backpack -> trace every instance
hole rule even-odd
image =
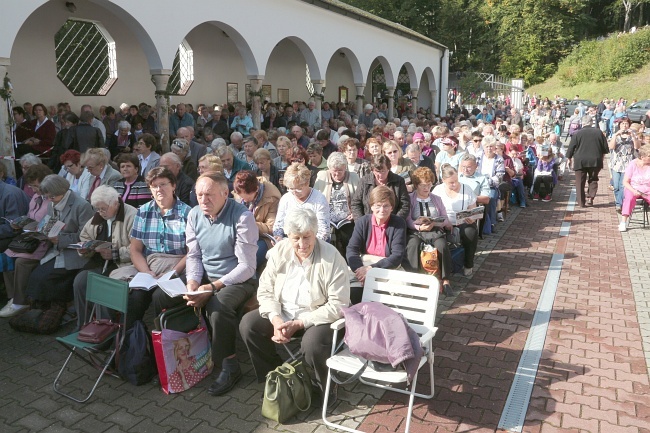
[[[128,381],[134,385],[142,385],[150,382],[157,373],[156,364],[153,349],[152,339],[146,328],[145,324],[140,320],[136,320],[133,325],[126,333],[123,343],[119,351],[116,362],[118,372],[123,379]]]
[[[64,316],[66,312],[65,303],[57,302],[52,302],[48,308],[46,304],[43,309],[33,307],[13,317],[9,321],[9,325],[15,330],[21,332],[25,332],[37,334],[51,334],[57,331],[61,325]]]

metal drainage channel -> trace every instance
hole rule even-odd
[[[498,429],[515,432],[522,431],[534,384],[547,332],[564,258],[564,254],[554,253],[547,274],[540,296],[536,310],[517,370],[498,425]],[[565,211],[565,215],[575,210],[576,192],[575,187],[571,192]],[[568,236],[571,222],[563,221],[559,233],[562,238]]]

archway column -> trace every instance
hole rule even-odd
[[[416,88],[412,88],[411,90],[412,104],[413,115],[417,117],[418,107],[418,89]]]
[[[359,116],[364,112],[364,97],[365,85],[361,85],[355,84],[356,90],[356,115]]]
[[[387,87],[388,109],[387,121],[392,122],[395,117],[395,100],[394,102],[395,87]]]
[[[160,143],[162,148],[162,152],[165,153],[170,151],[169,133],[169,96],[167,92],[167,88],[170,77],[172,71],[167,69],[162,69],[160,70],[151,70],[152,79],[154,83],[155,87],[156,109],[158,126],[158,133],[160,136]]]
[[[257,130],[261,129],[261,97],[258,95],[252,97],[251,103],[252,107],[251,108],[254,128]],[[251,91],[255,94],[259,94],[262,88],[263,77],[258,76],[254,77],[249,77],[251,87]]]
[[[322,108],[323,97],[322,93],[323,89],[324,80],[311,80],[314,88],[314,100],[316,105],[315,108],[318,112],[322,121],[322,116],[321,112]],[[319,127],[320,129],[320,124]]]
[[[13,114],[9,112],[7,103],[4,99],[0,98],[0,157],[10,157],[6,159],[2,158],[0,162],[4,164],[6,168],[8,176],[15,177],[15,167],[13,157],[15,155],[12,140],[12,133],[10,125],[10,116]],[[7,68],[10,64],[10,58],[0,58],[0,86],[4,87],[4,78],[7,72]]]
[[[430,93],[431,102],[430,105],[430,111],[431,115],[436,114],[436,103],[437,91],[435,90],[431,90]]]

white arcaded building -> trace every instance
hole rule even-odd
[[[315,95],[319,106],[322,98],[327,101],[356,101],[358,107],[376,96],[372,72],[380,65],[384,71],[381,83],[390,97],[397,88],[410,90],[413,103],[437,113],[445,113],[449,51],[442,45],[406,28],[374,16],[335,0],[175,0],[23,0],[3,2],[0,17],[0,79],[8,72],[15,101],[50,104],[66,100],[77,113],[82,104],[118,106],[122,103],[136,104],[143,101],[158,106],[159,114],[166,110],[166,99],[155,95],[171,90],[171,102],[219,103],[248,100],[248,91],[260,92],[272,102],[305,101]],[[6,127],[3,131],[1,155],[8,155]],[[8,113],[3,108],[0,120],[6,126]],[[98,76],[101,82],[88,83]],[[93,53],[89,47],[98,47]]]

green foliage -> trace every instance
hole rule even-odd
[[[580,40],[622,28],[622,20],[614,16],[614,12],[623,16],[621,0],[342,0],[347,3],[386,19],[403,25],[447,46],[452,54],[450,58],[450,71],[479,71],[497,73],[510,77],[523,78],[527,85],[538,83],[550,77],[557,69],[558,62],[567,56]],[[646,7],[644,11],[637,9],[639,22],[648,22],[650,7]],[[650,0],[631,0],[636,4]],[[566,71],[571,76],[582,72]]]
[[[560,62],[558,69],[558,76],[563,85],[572,86],[580,83],[614,81],[623,76],[634,72],[650,61],[650,29],[642,29],[632,34],[613,35],[604,40],[598,41],[593,40],[581,42],[567,57]]]

